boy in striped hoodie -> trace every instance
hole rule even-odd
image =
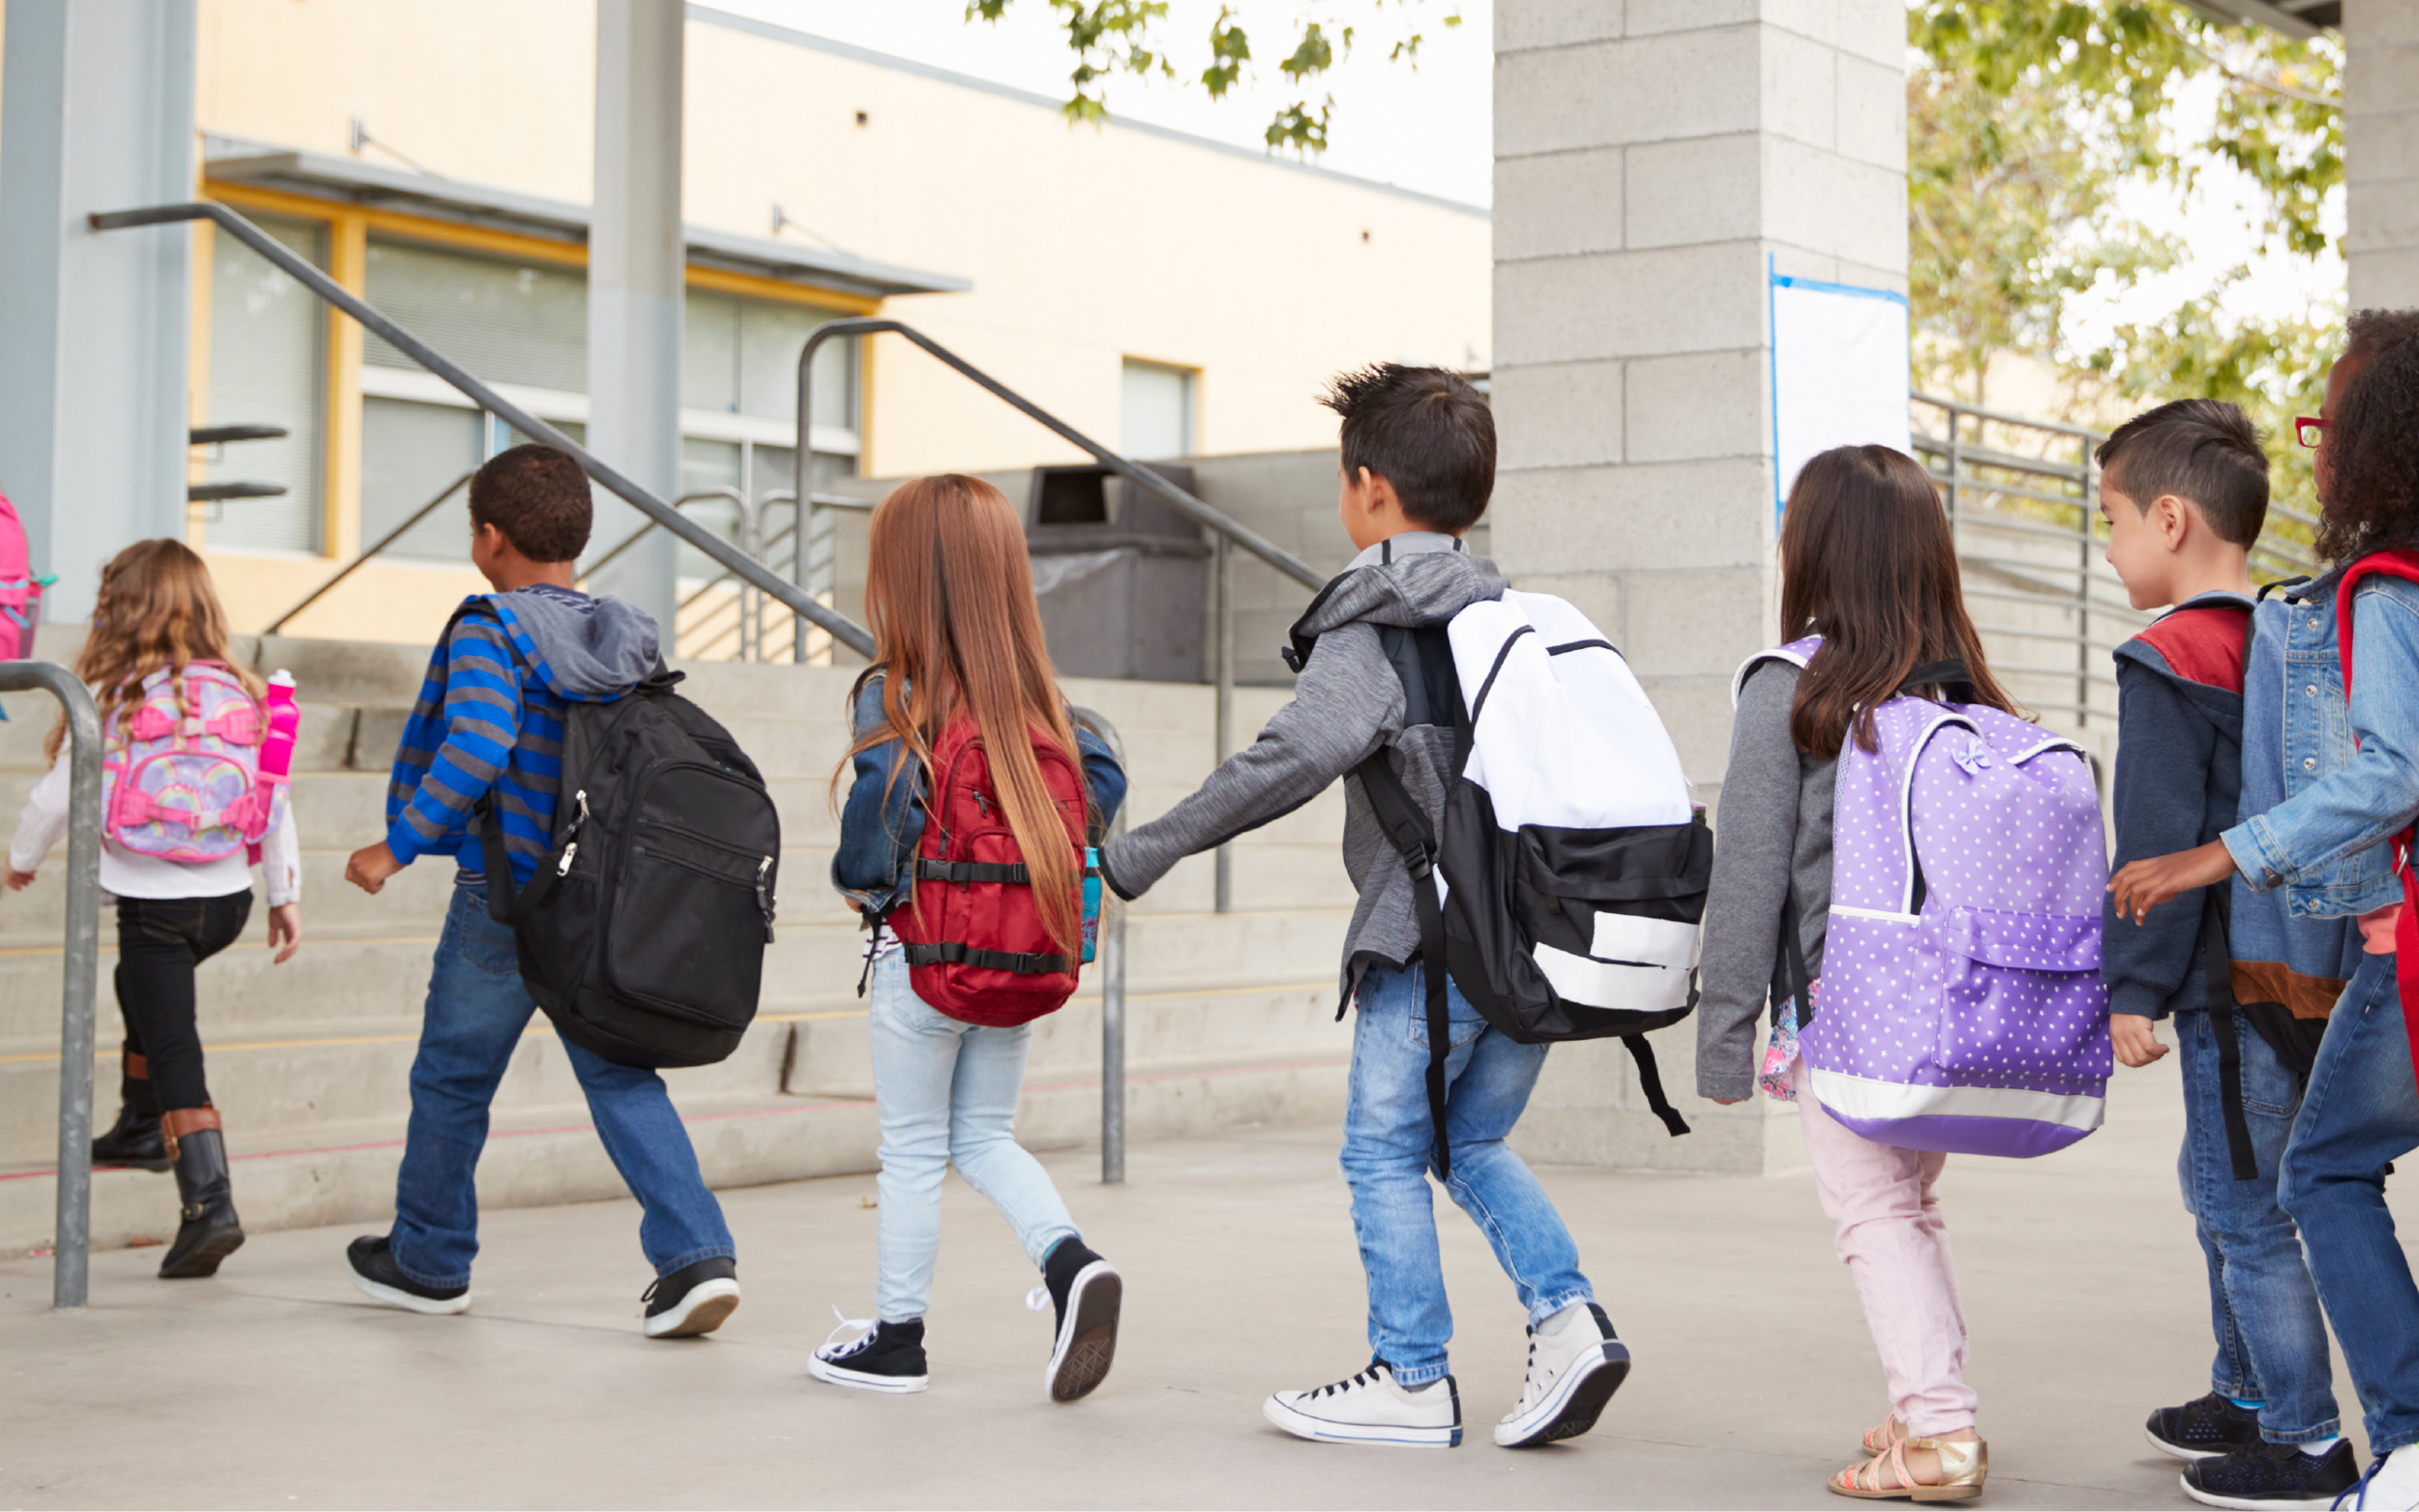
[[[488,1134],[490,1104],[536,1005],[522,979],[512,929],[489,917],[484,857],[473,815],[483,801],[499,816],[515,882],[525,887],[551,848],[568,705],[617,700],[661,666],[655,621],[626,602],[577,591],[574,562],[589,539],[592,510],[586,476],[568,454],[526,444],[490,460],[469,486],[473,563],[496,591],[465,601],[433,653],[422,691],[401,739],[386,807],[387,836],[350,856],[345,877],[373,895],[402,868],[425,856],[456,860],[456,887],[436,954],[411,1082],[412,1107],[391,1233],[358,1237],[346,1252],[355,1285],[378,1300],[420,1313],[457,1314],[470,1305],[469,1271],[477,1250],[475,1167]],[[613,1063],[563,1041],[602,1141],[643,1211],[640,1242],[658,1278],[642,1297],[647,1337],[682,1337],[715,1329],[739,1302],[732,1240],[659,1074]]]

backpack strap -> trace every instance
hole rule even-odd
[[[2242,1082],[2241,1049],[2231,982],[2229,935],[2230,881],[2205,887],[2201,947],[2204,959],[2204,1010],[2211,1015],[2211,1028],[2219,1053],[2222,1114],[2234,1180],[2255,1180],[2259,1172],[2248,1127]]]
[[[1379,824],[1410,871],[1420,935],[1429,1061],[1426,1079],[1439,1181],[1450,1179],[1450,1153],[1447,1128],[1445,1070],[1449,1049],[1447,946],[1443,917],[1434,878],[1438,844],[1430,821],[1389,763],[1383,745],[1356,768]]]

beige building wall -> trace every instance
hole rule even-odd
[[[971,282],[969,292],[892,296],[879,311],[912,323],[1102,442],[1119,444],[1123,362],[1136,358],[1192,373],[1191,453],[1276,452],[1333,445],[1334,420],[1313,398],[1329,373],[1371,360],[1402,358],[1482,371],[1490,365],[1490,226],[1484,212],[1142,126],[1070,127],[1055,103],[693,7],[687,35],[686,221],[756,239],[775,236],[774,205],[792,222],[778,238]],[[330,155],[350,155],[356,117],[380,143],[447,179],[582,203],[592,194],[593,0],[200,0],[198,124],[205,133]],[[876,475],[1014,468],[1081,455],[897,338],[879,337],[864,355],[860,471]],[[413,639],[476,579],[460,568],[373,565],[289,629],[301,634]],[[358,461],[337,416],[331,428],[331,522],[322,558],[210,551],[240,627],[256,629],[363,544],[343,516]],[[360,161],[394,168],[400,160],[373,144]],[[196,382],[207,378],[206,331],[197,331]]]

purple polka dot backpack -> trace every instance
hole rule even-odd
[[[2071,741],[1994,708],[1901,694],[1871,710],[1876,750],[1867,752],[1851,732],[1837,762],[1835,870],[1818,1008],[1800,1021],[1798,1041],[1814,1096],[1837,1120],[1874,1141],[1914,1149],[2020,1157],[2043,1156],[2076,1142],[2101,1125],[2112,1058],[2101,961],[2103,898],[2109,874],[2098,797],[2084,753]],[[1904,685],[1964,692],[1962,663],[1920,667]],[[1811,637],[1752,658],[1739,674],[1771,658],[1805,667],[1821,647]],[[1804,1005],[1806,967],[1793,959],[1789,967]],[[1796,955],[1793,919],[1782,934]]]

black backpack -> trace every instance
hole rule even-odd
[[[772,940],[780,849],[778,813],[755,765],[720,725],[672,690],[682,675],[659,665],[655,674],[615,702],[568,704],[552,845],[526,888],[516,889],[499,820],[484,796],[475,813],[486,860],[491,916],[514,929],[523,980],[564,1039],[618,1064],[655,1068],[704,1065],[732,1054],[758,1010],[764,951]]]

